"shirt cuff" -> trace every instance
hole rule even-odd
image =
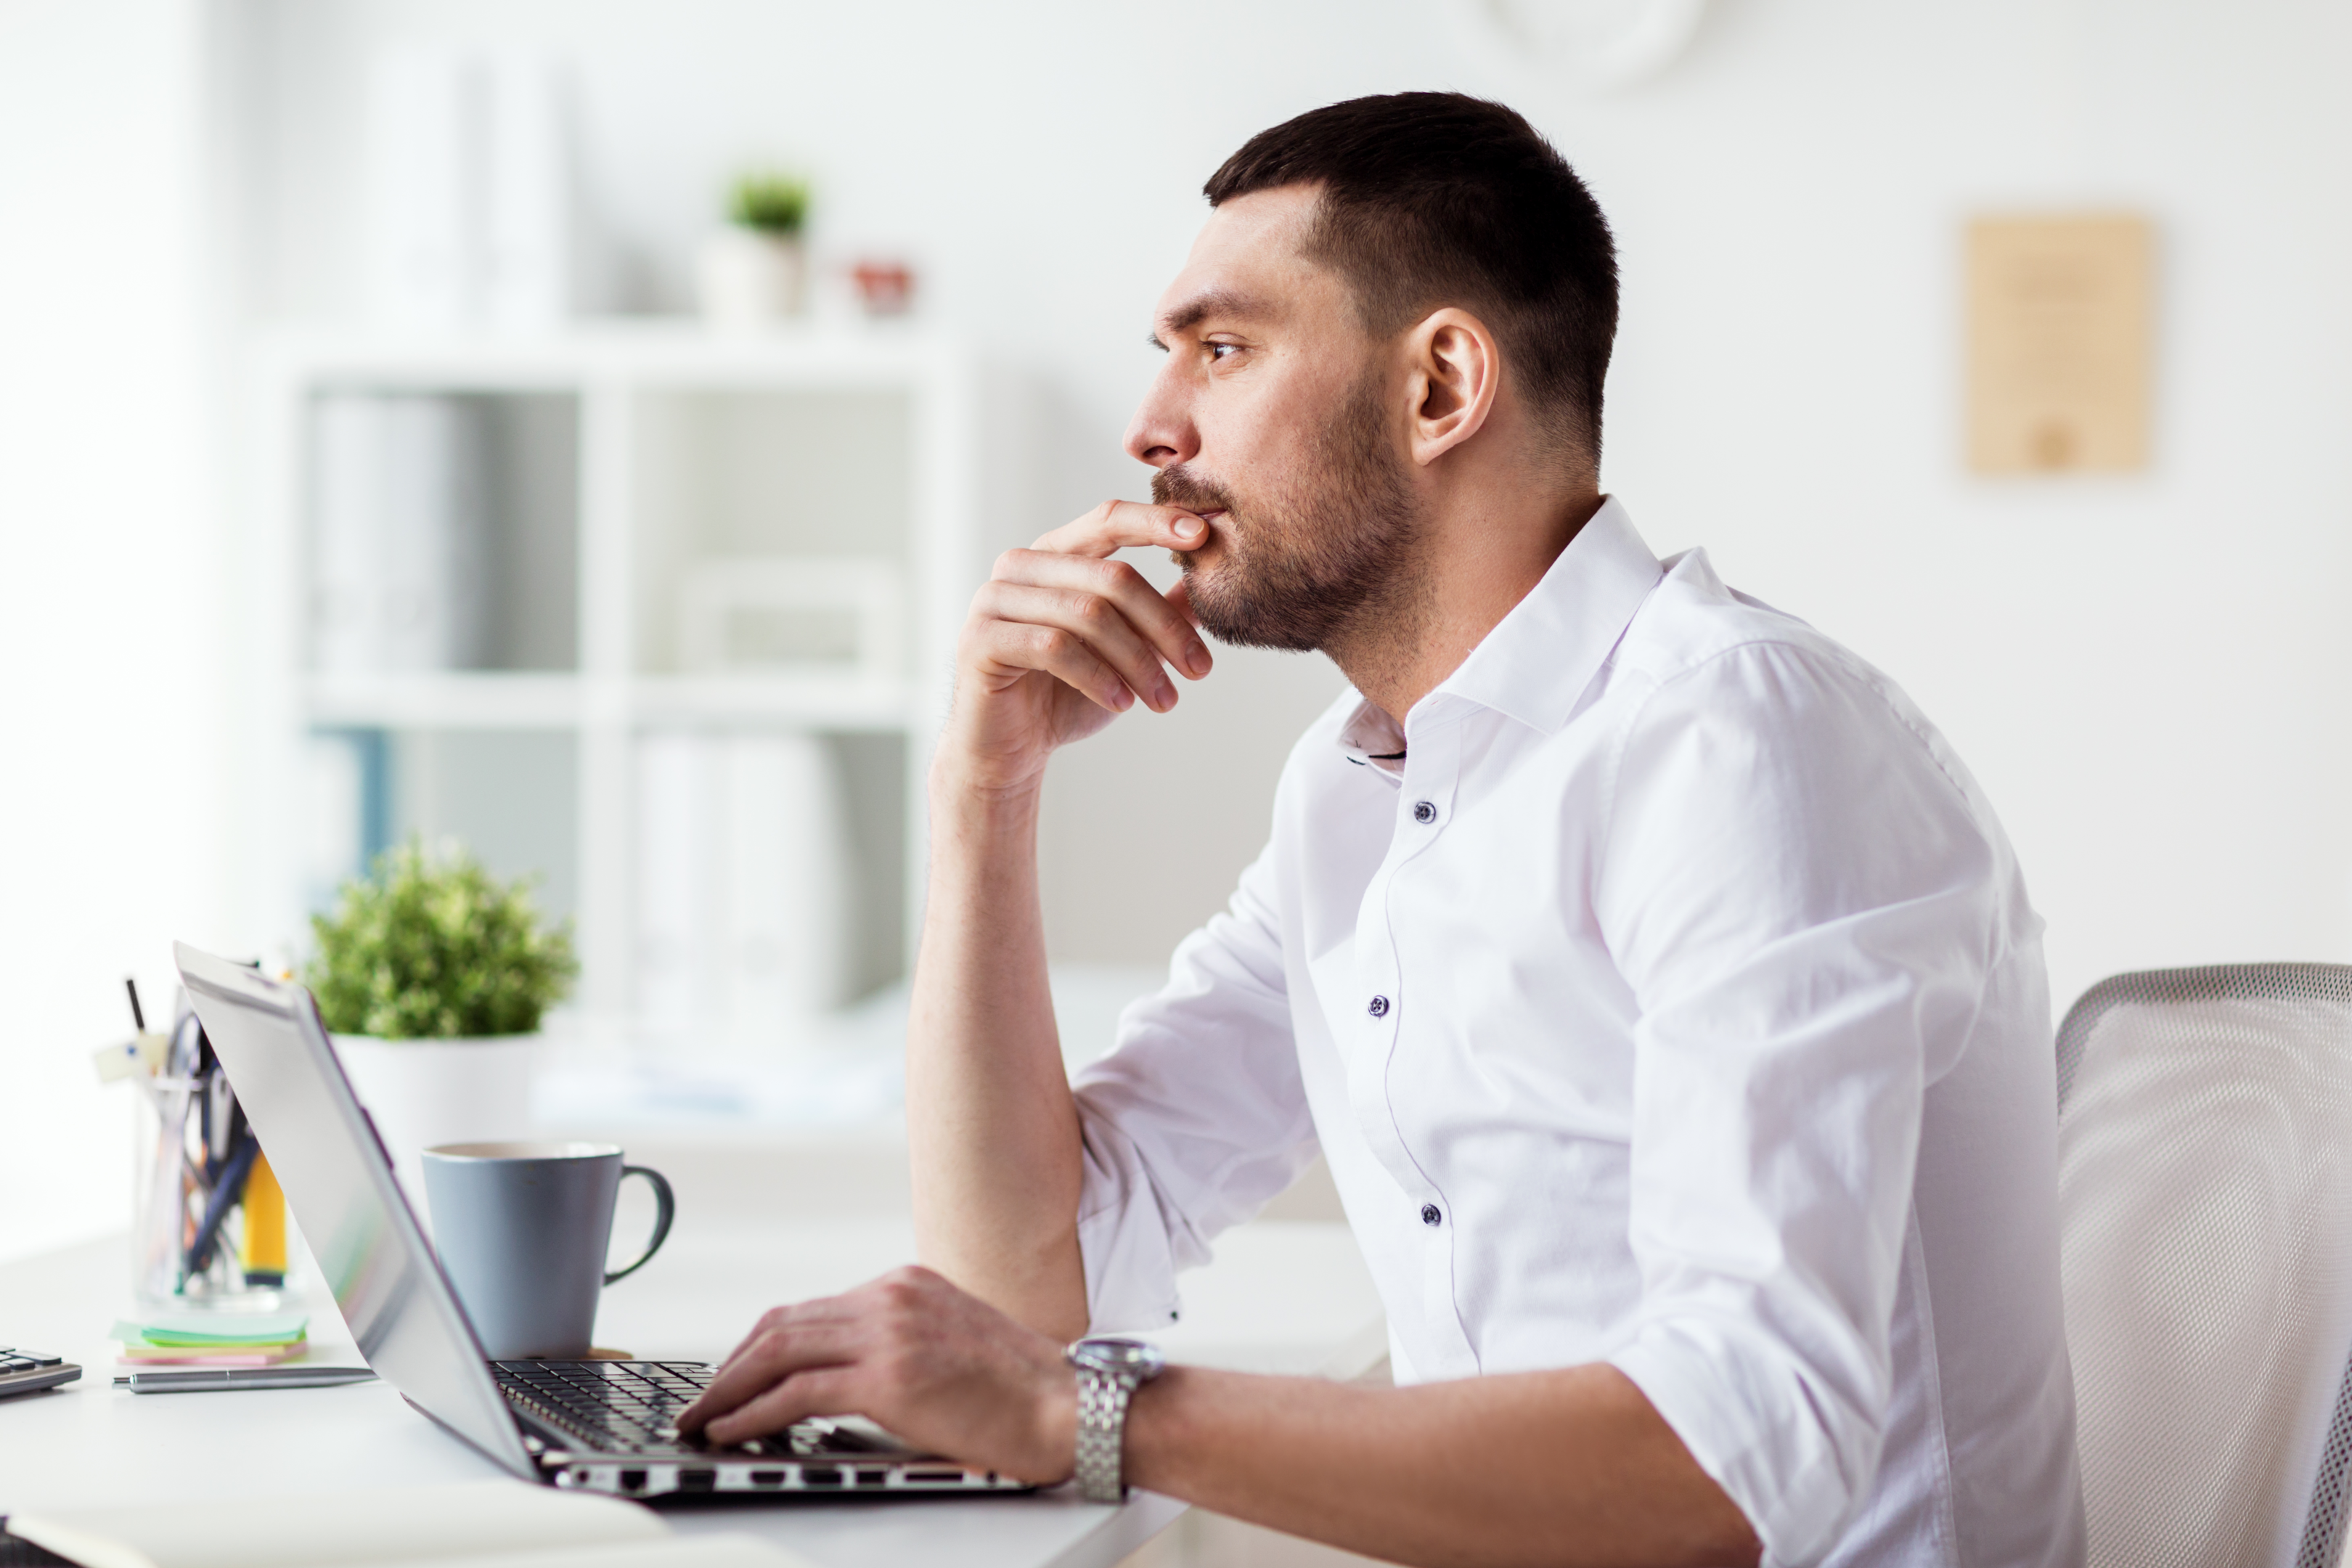
[[[1803,1568],[1825,1559],[1840,1541],[1875,1471],[1881,1436],[1873,1428],[1847,1431],[1847,1448],[1866,1447],[1868,1453],[1841,1452],[1816,1396],[1782,1358],[1724,1333],[1719,1324],[1655,1321],[1607,1359],[1641,1390],[1703,1469],[1740,1509],[1763,1544],[1766,1568]]]
[[[1092,1114],[1081,1102],[1084,1173],[1077,1225],[1092,1333],[1163,1331],[1180,1319],[1181,1308],[1176,1279],[1180,1269],[1207,1261],[1208,1252],[1183,1216],[1163,1203],[1134,1143],[1106,1120]]]

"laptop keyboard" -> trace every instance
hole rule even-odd
[[[698,1442],[681,1438],[675,1426],[675,1415],[701,1393],[715,1375],[716,1368],[702,1363],[520,1361],[491,1363],[503,1394],[545,1426],[568,1433],[602,1453],[656,1456],[709,1453]],[[798,1423],[787,1431],[738,1446],[730,1451],[757,1457],[886,1451],[884,1445],[824,1420]]]
[[[5,1517],[0,1517],[0,1568],[77,1568],[72,1561],[6,1532]]]

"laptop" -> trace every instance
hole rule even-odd
[[[710,1382],[716,1368],[694,1361],[488,1361],[394,1175],[394,1165],[342,1071],[309,992],[179,943],[174,955],[195,1011],[261,1143],[362,1356],[412,1406],[518,1477],[562,1488],[640,1499],[698,1493],[748,1498],[815,1494],[884,1497],[1029,1491],[1027,1484],[910,1449],[871,1423],[855,1417],[808,1421],[754,1442],[720,1449],[679,1438],[672,1418]]]

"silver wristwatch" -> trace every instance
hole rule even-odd
[[[1090,1501],[1118,1503],[1125,1496],[1122,1471],[1124,1422],[1134,1390],[1159,1376],[1165,1365],[1163,1352],[1150,1342],[1123,1338],[1097,1337],[1076,1341],[1066,1348],[1066,1358],[1079,1374],[1075,1474],[1082,1497]]]

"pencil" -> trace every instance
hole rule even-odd
[[[247,1285],[283,1286],[286,1268],[286,1227],[284,1197],[265,1153],[257,1153],[246,1182],[243,1199],[242,1268]]]

